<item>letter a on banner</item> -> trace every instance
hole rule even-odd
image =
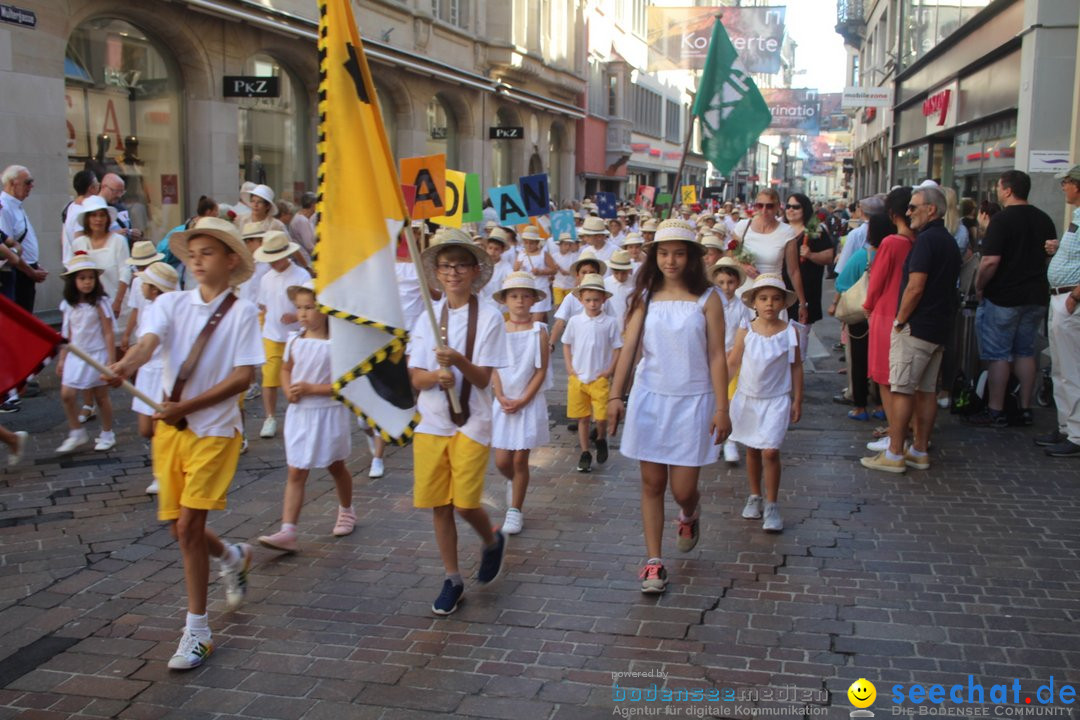
[[[524,207],[524,203],[516,185],[507,185],[490,188],[488,192],[493,205],[498,213],[500,224],[505,226],[529,223],[529,216]]]
[[[549,201],[549,184],[548,175],[544,173],[519,178],[519,184],[520,190],[527,214],[534,217],[548,214],[550,210]]]
[[[434,217],[430,221],[441,225],[460,228],[462,223],[462,219],[465,202],[466,173],[447,169],[445,175],[446,193],[444,197],[446,206],[445,215]]]
[[[417,189],[412,214],[413,219],[425,219],[445,215],[446,173],[446,158],[443,154],[400,159],[402,184],[412,185]]]
[[[483,199],[480,182],[479,173],[467,173],[465,177],[465,192],[462,222],[480,222],[483,218]]]

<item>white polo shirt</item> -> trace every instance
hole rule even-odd
[[[419,393],[417,406],[422,418],[415,432],[448,437],[460,432],[481,445],[491,445],[493,390],[490,382],[487,388],[472,387],[469,400],[470,418],[460,428],[451,421],[449,402],[443,389],[437,385]],[[499,368],[508,367],[510,360],[503,317],[495,306],[482,301],[478,303],[477,326],[472,363],[480,367]],[[432,371],[439,368],[435,358],[435,342],[430,322],[421,316],[414,326],[408,350],[409,367]],[[468,309],[468,305],[448,311],[448,346],[464,354],[466,349]],[[460,399],[463,376],[459,369],[451,367]],[[439,320],[446,299],[434,303],[435,316]]]
[[[198,396],[221,382],[237,367],[263,365],[265,358],[259,332],[257,307],[239,298],[211,336],[191,376],[186,383],[180,400],[185,400]],[[165,293],[146,308],[147,321],[144,332],[156,335],[164,349],[162,355],[163,364],[162,383],[163,392],[171,392],[180,367],[186,359],[197,337],[227,294],[223,293],[208,303],[202,301],[198,289]],[[198,436],[232,437],[242,430],[240,409],[235,397],[230,397],[214,405],[194,412],[187,416],[188,427]]]
[[[301,267],[291,262],[284,271],[279,272],[270,267],[260,281],[256,304],[266,309],[262,333],[263,337],[272,341],[282,343],[286,342],[290,334],[300,329],[299,322],[286,324],[281,322],[282,315],[286,313],[296,314],[295,306],[289,298],[287,291],[290,286],[302,285],[311,279],[311,275]]]
[[[632,271],[625,282],[619,283],[613,274],[604,278],[605,287],[612,295],[605,304],[605,308],[610,305],[614,311],[620,332],[624,328],[626,312],[629,305],[629,301],[634,289],[634,277]]]
[[[594,381],[611,363],[614,350],[623,346],[617,320],[611,316],[601,313],[594,317],[581,313],[570,318],[562,338],[563,344],[570,346],[573,369],[582,383],[587,384]]]

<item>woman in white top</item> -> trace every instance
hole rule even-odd
[[[799,264],[799,251],[795,242],[797,234],[790,226],[782,223],[776,218],[780,207],[780,200],[778,192],[771,188],[764,188],[758,194],[754,205],[755,215],[750,219],[741,221],[735,227],[734,236],[754,259],[753,266],[743,266],[751,281],[760,274],[786,274],[797,296],[799,305],[798,322],[805,324],[809,317]]]
[[[667,575],[661,556],[665,495],[668,484],[681,510],[678,520],[678,549],[686,553],[696,545],[699,535],[699,502],[698,479],[701,467],[716,461],[720,445],[732,431],[728,410],[724,315],[721,299],[713,293],[702,264],[703,250],[691,225],[679,219],[661,222],[638,275],[628,314],[623,343],[632,350],[620,354],[611,389],[608,410],[610,434],[614,435],[620,418],[626,418],[621,447],[624,456],[640,461],[642,484],[642,514],[648,561],[641,571],[642,593],[661,593],[666,589]],[[638,346],[642,352],[628,400],[624,396]]]
[[[103,271],[100,279],[110,299],[112,313],[114,317],[114,332],[119,333],[126,327],[130,308],[126,307],[124,300],[128,287],[129,274],[127,261],[130,256],[128,242],[123,236],[110,232],[109,228],[117,215],[116,209],[109,206],[101,196],[91,196],[82,203],[78,212],[79,222],[85,233],[72,242],[72,252],[86,252]]]

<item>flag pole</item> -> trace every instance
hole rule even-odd
[[[402,230],[418,277],[421,294],[426,314],[431,325],[437,348],[442,349],[447,347],[434,312],[433,303],[420,257],[420,252],[415,239],[411,231],[411,221],[407,219],[405,225]],[[456,387],[452,387],[447,390],[451,406],[454,413],[462,413],[461,406]]]
[[[66,341],[65,346],[70,352],[85,362],[99,372],[103,376],[110,379],[119,377],[115,373],[77,346]],[[158,412],[162,412],[163,410],[158,401],[152,399],[134,386],[128,380],[122,380],[120,387]]]
[[[675,189],[672,193],[672,204],[667,218],[671,218],[674,214],[675,196],[677,191],[680,204],[682,204],[682,176],[684,171],[686,159],[691,141],[696,116],[690,114],[689,122],[682,154],[676,175]]]

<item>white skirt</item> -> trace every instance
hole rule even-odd
[[[162,367],[154,367],[144,366],[138,370],[135,387],[152,399],[160,400],[163,396],[162,375],[163,371]],[[154,414],[154,409],[149,406],[137,397],[132,398],[132,410],[139,414],[150,416]]]
[[[730,406],[730,413],[733,429],[730,439],[750,448],[759,449],[779,449],[787,432],[790,419],[791,399],[790,394],[767,398],[750,397],[737,389]]]
[[[325,468],[339,460],[346,460],[351,453],[351,432],[350,411],[342,404],[336,403],[331,406],[309,406],[290,404],[286,412],[284,430],[286,461],[289,466],[301,469]]]
[[[632,459],[676,466],[699,467],[711,464],[718,459],[720,447],[708,433],[716,410],[713,393],[687,396],[661,395],[641,388],[640,384],[635,384],[631,391],[623,427],[620,450],[623,456]]]
[[[492,439],[491,446],[496,449],[509,450],[529,450],[548,444],[550,439],[548,410],[543,391],[540,391],[528,405],[513,414],[506,414],[497,400],[493,401],[492,422]]]
[[[101,373],[93,367],[69,351],[64,361],[64,366],[61,381],[63,386],[81,390],[99,387],[106,384],[100,377]],[[86,351],[90,356],[103,365],[108,365],[108,354],[106,348],[96,351]]]

